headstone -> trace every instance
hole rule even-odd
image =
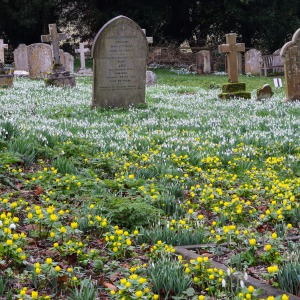
[[[28,60],[28,46],[24,44],[20,44],[13,52],[14,58],[14,64],[15,70],[20,71],[29,71]]]
[[[93,64],[93,96],[91,108],[100,107],[127,107],[145,102],[145,90],[146,68],[148,49],[147,39],[141,28],[132,20],[123,16],[118,16],[105,24],[97,34],[94,41],[92,50]]]
[[[236,34],[234,33],[229,33],[231,34],[226,34],[226,44],[219,45],[218,48],[219,52],[223,53],[227,53],[227,62],[228,74],[229,82],[238,82],[238,53],[240,52],[244,52],[245,50],[245,44],[241,43],[236,43]]]
[[[255,75],[256,75],[260,74],[262,61],[262,55],[261,51],[255,49],[251,49],[246,52],[245,53],[245,73],[249,73]]]
[[[64,52],[64,51],[60,49],[59,51],[60,57],[60,61],[63,66],[64,66],[65,70],[69,72],[70,73],[74,73],[74,57],[70,54],[68,52]]]
[[[63,87],[67,86],[71,87],[75,86],[75,77],[71,75],[69,71],[65,68],[60,59],[59,42],[67,39],[66,34],[62,33],[58,33],[56,24],[49,24],[49,35],[42,35],[41,38],[42,42],[51,42],[51,49],[52,53],[53,63],[50,74],[47,74],[45,81],[46,85],[50,85]]]
[[[197,74],[208,74],[212,72],[212,59],[211,52],[208,50],[200,50],[196,55]]]
[[[240,43],[236,43],[236,33],[226,34],[226,44],[219,45],[218,50],[222,53],[227,53],[227,63],[229,83],[222,85],[222,93],[218,95],[221,99],[225,99],[238,98],[238,97],[247,99],[251,98],[251,93],[246,92],[246,87],[245,83],[238,83],[238,52],[245,52],[245,44]]]
[[[75,51],[76,53],[80,53],[80,62],[81,66],[80,69],[82,70],[86,69],[85,58],[85,53],[89,52],[90,50],[88,48],[84,48],[84,43],[79,43],[79,49],[76,49]]]
[[[8,49],[8,44],[4,44],[4,43],[3,39],[0,39],[0,63],[4,64],[4,49]]]
[[[193,73],[196,72],[197,72],[197,65],[195,64],[193,64],[188,67],[188,71]]]
[[[6,44],[4,44],[3,39],[0,39],[0,87],[3,88],[11,87],[13,83],[13,74],[11,74],[10,70],[4,67],[5,59],[4,53],[4,49],[8,49],[8,45]]]
[[[146,29],[142,29],[142,30],[144,33],[146,37],[148,44],[153,44],[153,37],[147,37],[146,34]]]
[[[52,43],[51,44],[52,55],[53,61],[54,64],[57,65],[61,64],[60,60],[59,49],[59,42],[67,39],[67,38],[66,34],[60,33],[57,32],[57,28],[56,24],[49,24],[49,35],[43,35],[41,36],[41,40],[43,43],[48,42]]]
[[[255,100],[260,100],[258,101],[265,99],[270,99],[273,95],[274,94],[270,85],[269,84],[265,84],[264,86],[263,84],[263,87],[257,90],[257,99]]]
[[[146,86],[148,87],[154,85],[158,84],[157,83],[157,77],[155,73],[151,71],[146,71]]]
[[[293,101],[294,100],[300,100],[300,42],[300,27],[294,34],[292,40],[284,45],[281,50],[280,54],[283,58],[284,64],[284,70],[285,76],[286,90],[287,100]]]
[[[50,71],[52,63],[51,47],[49,45],[42,43],[36,43],[28,46],[28,57],[29,77],[32,79],[42,79],[46,78],[48,72]]]

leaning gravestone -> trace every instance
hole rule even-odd
[[[14,66],[15,70],[20,71],[29,71],[28,60],[28,46],[24,44],[20,44],[13,52],[14,58]]]
[[[245,73],[249,73],[253,75],[257,75],[260,74],[261,67],[262,61],[262,55],[261,51],[255,49],[251,49],[246,52],[245,53]]]
[[[148,50],[148,45],[146,37],[141,28],[132,20],[123,16],[118,16],[105,24],[96,35],[92,49],[93,65],[93,96],[91,108],[100,107],[108,108],[115,107],[127,107],[145,102],[145,87],[146,65]]]
[[[212,58],[211,54],[209,50],[200,50],[196,55],[197,74],[208,74],[212,72]]]
[[[284,45],[281,50],[280,54],[283,58],[284,64],[284,69],[286,86],[286,90],[287,100],[290,101],[296,100],[300,100],[300,27],[294,34],[292,40]]]
[[[64,50],[59,50],[60,60],[61,64],[66,68],[64,69],[70,73],[74,73],[74,58],[70,53],[66,52],[62,51]]]
[[[41,79],[45,78],[50,70],[52,63],[51,47],[49,45],[42,43],[36,43],[28,46],[28,61],[29,73],[29,77],[33,79]]]

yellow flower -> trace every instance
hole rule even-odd
[[[251,246],[255,246],[256,244],[256,239],[252,238],[254,239],[250,239],[249,242],[249,243]]]
[[[78,228],[78,223],[76,222],[72,222],[71,224],[71,228],[74,229]]]
[[[288,300],[290,298],[285,294],[282,295],[282,300]]]
[[[127,246],[131,246],[132,243],[130,239],[126,239],[126,242]]]
[[[56,214],[51,214],[50,216],[50,220],[54,222],[55,221],[59,218],[58,217]]]
[[[130,179],[134,179],[135,175],[134,177],[134,174],[129,174],[128,178]]]
[[[255,289],[254,288],[254,287],[250,285],[248,288],[248,292],[251,293],[253,293]]]
[[[135,293],[137,298],[141,298],[143,296],[143,292],[142,291],[138,291]]]
[[[60,266],[56,266],[55,269],[58,273],[61,269]]]
[[[48,265],[52,264],[52,258],[46,258],[46,264],[50,264]]]
[[[158,300],[159,299],[159,295],[155,294],[153,296],[153,300]]]
[[[272,232],[272,237],[273,239],[277,239],[277,233],[275,231],[273,234]]]
[[[11,240],[7,240],[6,243],[8,246],[9,246],[13,244],[13,241]]]
[[[37,299],[38,297],[38,291],[32,291],[31,298],[33,299]]]
[[[66,228],[65,227],[61,227],[60,230],[61,233],[66,233]]]
[[[264,247],[266,251],[270,251],[272,247],[270,244],[266,244],[268,245],[264,245],[266,246]]]
[[[199,295],[198,300],[204,300],[205,298],[205,296],[203,295]]]
[[[41,273],[41,269],[40,268],[36,268],[35,270],[36,274],[40,274]]]

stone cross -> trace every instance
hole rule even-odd
[[[59,51],[59,41],[68,39],[67,38],[67,35],[63,33],[58,33],[56,24],[49,24],[49,35],[42,35],[41,37],[41,41],[44,42],[50,42],[52,46],[52,52],[53,60],[55,65],[59,65],[61,64],[60,60]]]
[[[0,63],[4,64],[4,49],[8,49],[8,44],[4,44],[3,39],[0,39]]]
[[[228,74],[229,82],[238,82],[238,52],[244,52],[245,50],[245,44],[243,43],[236,43],[236,34],[234,33],[229,33],[231,34],[226,34],[226,44],[222,44],[218,46],[218,51],[222,53],[227,53],[227,58]]]
[[[153,37],[146,37],[148,44],[152,44],[153,42]],[[142,29],[142,30],[146,36],[146,29]]]
[[[80,53],[80,57],[81,69],[85,69],[86,68],[85,61],[85,53],[91,51],[87,48],[84,48],[84,43],[79,43],[79,49],[75,49],[75,50],[76,53]]]

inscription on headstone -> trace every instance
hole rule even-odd
[[[92,50],[93,64],[94,71],[93,74],[93,97],[91,107],[127,107],[131,105],[135,105],[141,103],[145,103],[145,89],[146,63],[148,51],[148,46],[146,37],[141,28],[132,20],[123,16],[118,16],[107,23],[101,28],[95,38]]]
[[[284,70],[285,76],[286,90],[287,100],[300,100],[300,50],[299,52],[300,46],[300,27],[294,34],[292,40],[284,45],[281,50],[280,54],[283,58],[284,62]]]

